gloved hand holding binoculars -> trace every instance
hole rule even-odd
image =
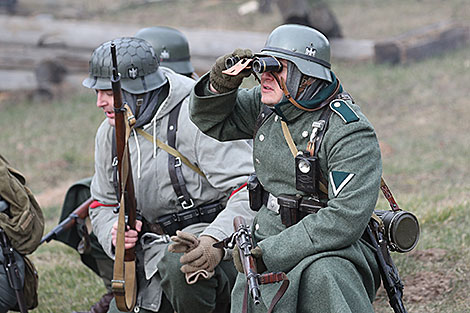
[[[282,65],[280,61],[271,56],[254,56],[251,50],[237,48],[232,53],[219,57],[210,72],[210,83],[212,87],[221,93],[229,92],[239,87],[243,79],[251,75],[253,72],[259,74],[270,71],[274,72],[278,72],[282,70]]]

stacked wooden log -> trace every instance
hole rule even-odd
[[[58,82],[49,81],[50,84],[59,84],[73,78],[73,85],[80,86],[80,80],[84,78],[88,70],[88,61],[93,50],[103,42],[122,36],[132,36],[142,27],[141,25],[115,24],[66,20],[58,20],[48,17],[40,17],[0,16],[0,86],[0,90],[27,90],[39,89],[46,85],[39,81],[54,77]],[[394,63],[404,63],[420,59],[467,44],[470,39],[469,28],[449,22],[429,26],[394,38],[375,42],[371,40],[339,39],[331,39],[332,57],[334,61],[340,60],[358,62],[370,61]],[[194,29],[181,29],[189,41],[193,64],[199,74],[205,73],[219,56],[241,47],[258,51],[263,47],[268,34],[252,32]],[[45,70],[51,71],[45,76]]]

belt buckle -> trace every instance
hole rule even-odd
[[[185,209],[189,209],[194,207],[194,203],[192,199],[189,199],[189,203],[185,200],[181,202],[181,204],[183,208],[183,209],[187,210]]]

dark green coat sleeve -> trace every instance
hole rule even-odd
[[[260,88],[256,87],[249,89],[239,89],[223,94],[208,94],[207,90],[209,75],[205,74],[197,83],[194,87],[191,94],[190,109],[190,118],[202,132],[218,140],[223,141],[252,138],[256,119],[262,108]]]
[[[348,124],[344,124],[337,116],[332,116],[329,127],[324,139],[319,156],[323,161],[320,165],[324,176],[328,178],[329,184],[329,199],[326,207],[322,209],[316,214],[311,214],[296,224],[275,235],[262,240],[259,244],[263,251],[263,259],[267,266],[268,270],[288,271],[306,257],[327,251],[338,250],[345,248],[357,242],[364,231],[376,204],[382,171],[379,145],[374,130],[363,114],[360,121]],[[333,192],[332,182],[329,178],[329,174],[333,171],[337,171],[355,174],[352,178],[336,196]]]

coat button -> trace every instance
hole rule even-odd
[[[260,164],[260,162],[258,158],[256,158],[255,161],[257,164]]]
[[[340,107],[341,106],[341,102],[337,101],[339,102],[335,102],[334,105],[336,108]]]
[[[260,227],[258,223],[256,224],[255,225],[255,230],[259,230]]]
[[[303,139],[304,138],[308,137],[308,131],[303,131],[302,134]]]
[[[279,117],[276,115],[274,119],[276,122],[278,121]]]
[[[262,133],[259,137],[259,139],[261,142],[264,141],[265,138],[263,134]]]

